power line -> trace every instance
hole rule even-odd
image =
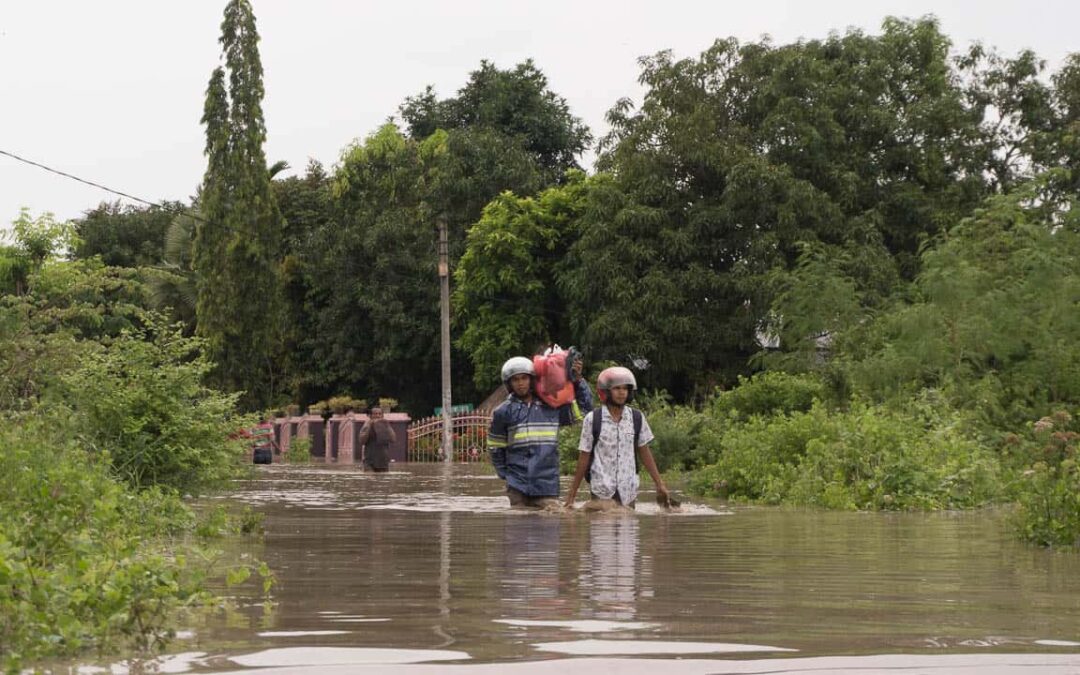
[[[167,208],[165,204],[151,201],[122,192],[97,183],[59,170],[20,156],[0,148],[0,154],[64,177],[108,192],[129,199],[145,204],[152,207]],[[521,300],[510,300],[495,296],[495,297],[484,298],[482,302],[487,302],[509,304],[519,304]],[[207,224],[209,222],[191,209],[186,209],[183,215]],[[564,316],[570,312],[554,310],[545,310],[545,312]]]
[[[164,206],[162,204],[143,199],[76,176],[28,159],[22,157],[8,151],[0,149],[0,154],[10,157],[16,160],[42,169],[61,176],[111,193],[129,199],[151,206],[158,207]]]

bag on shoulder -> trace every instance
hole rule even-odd
[[[573,362],[579,355],[575,347],[564,350],[556,344],[541,354],[532,357],[536,378],[536,395],[551,407],[557,408],[572,402],[576,396],[572,380],[572,370]]]

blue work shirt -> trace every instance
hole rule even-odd
[[[534,395],[528,404],[511,395],[494,411],[487,441],[493,464],[499,477],[511,487],[530,497],[559,496],[559,462],[557,436],[559,427],[580,421],[586,413],[592,410],[592,395],[587,383],[582,379],[574,384],[576,400],[557,409],[548,405]]]

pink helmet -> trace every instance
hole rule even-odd
[[[632,401],[635,392],[637,388],[635,376],[630,370],[624,367],[617,366],[610,367],[601,372],[597,381],[597,387],[601,401],[606,403],[608,394],[613,387],[623,385],[628,385],[630,390],[627,402]]]

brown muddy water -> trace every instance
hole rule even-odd
[[[689,673],[868,672],[1080,673],[1080,554],[1039,550],[1014,542],[1000,513],[876,514],[729,507],[721,503],[688,500],[681,514],[665,514],[649,503],[632,515],[523,513],[509,510],[501,481],[477,466],[455,466],[448,477],[439,466],[407,465],[388,474],[362,474],[350,466],[262,466],[228,498],[265,514],[265,538],[250,551],[268,563],[278,580],[268,604],[253,583],[231,593],[235,608],[192,620],[166,656],[154,664],[117,664],[170,672],[435,673]]]

